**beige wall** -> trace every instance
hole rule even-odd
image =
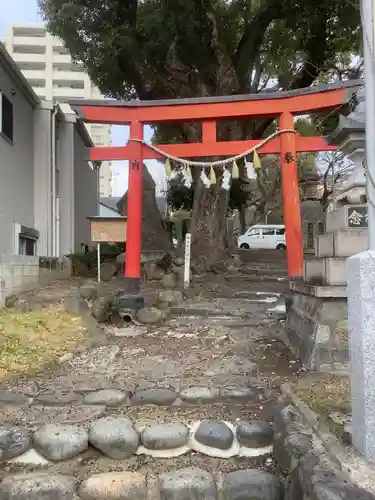
[[[99,201],[99,178],[97,170],[92,170],[88,163],[85,159],[86,155],[86,147],[77,129],[75,129],[74,136],[74,151],[75,159],[74,182],[74,211],[75,227],[74,231],[75,245],[76,250],[80,249],[80,242],[83,241],[89,245],[91,244],[90,238],[89,223],[87,217],[98,215]]]
[[[98,180],[98,171],[92,170],[86,158],[86,145],[77,125],[75,114],[65,114],[64,118],[59,122],[59,128],[57,146],[57,162],[59,170],[60,224],[60,255],[66,255],[80,249],[81,240],[90,245],[89,230],[89,224],[87,217],[97,215],[99,197]]]

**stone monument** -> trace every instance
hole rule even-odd
[[[363,95],[358,95],[359,103],[355,111],[345,118],[341,116],[337,127],[329,137],[329,141],[347,154],[349,161],[353,162],[354,169],[336,198],[336,207],[325,214],[325,233],[314,236],[314,257],[305,261],[303,280],[292,282],[290,286],[290,294],[287,299],[287,331],[289,344],[301,359],[307,369],[320,371],[347,370],[349,356],[347,326],[347,292],[346,259],[351,256],[368,248],[366,193],[366,181],[363,163],[365,142],[364,99]]]
[[[143,185],[142,214],[143,218],[142,223],[142,245],[141,256],[142,262],[162,258],[164,254],[173,251],[173,246],[172,239],[166,230],[163,224],[162,217],[157,204],[155,190],[155,182],[150,174],[146,165],[143,165]],[[127,215],[127,191],[117,204],[119,211],[122,215]],[[118,263],[123,265],[124,253],[119,258]]]

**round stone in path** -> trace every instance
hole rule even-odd
[[[257,500],[282,500],[284,495],[283,486],[279,478],[278,477],[267,472],[253,469],[248,469],[229,473],[224,476],[222,485],[223,497],[226,500],[246,499]]]
[[[46,473],[31,473],[29,474],[22,474],[14,476],[8,476],[0,483],[0,498],[4,500],[40,500],[44,499],[65,500],[75,500],[76,487],[74,479],[68,476],[62,475],[54,475]]]
[[[164,290],[159,292],[158,297],[159,302],[162,303],[168,304],[170,306],[175,305],[179,305],[181,304],[183,300],[183,296],[181,291],[179,290]]]
[[[90,426],[89,433],[89,440],[92,445],[106,455],[113,459],[118,460],[124,459],[129,457],[137,451],[140,441],[139,433],[134,429],[130,419],[122,417],[105,417],[96,421]]]
[[[30,444],[30,437],[28,431],[25,430],[19,427],[15,427],[6,425],[4,426],[0,426],[0,461],[4,460],[8,460],[12,458],[16,457],[22,454],[29,448]]]
[[[220,399],[231,402],[237,402],[241,403],[248,402],[256,402],[260,400],[261,394],[259,390],[254,388],[248,387],[225,387],[220,390]]]
[[[85,395],[83,401],[84,404],[93,405],[97,405],[95,404],[101,405],[103,404],[110,407],[120,406],[126,399],[126,394],[119,390],[105,389],[100,391],[91,392]]]
[[[47,424],[38,429],[33,436],[33,442],[36,450],[43,456],[52,461],[62,461],[76,456],[84,451],[88,448],[88,435],[86,431],[78,426],[62,424]]]
[[[169,389],[163,388],[157,388],[153,389],[150,389],[135,391],[131,398],[131,404],[136,405],[144,405],[151,404],[159,406],[168,406],[174,403],[177,398],[177,394],[173,391]]]
[[[67,392],[63,391],[61,392],[58,391],[54,392],[46,392],[41,394],[36,398],[35,402],[39,404],[63,405],[74,404],[80,402],[81,396],[73,392]]]
[[[145,500],[147,494],[144,475],[138,473],[125,471],[127,472],[114,472],[98,474],[91,477],[81,483],[79,490],[79,497],[83,500]]]
[[[141,435],[142,442],[145,447],[152,450],[165,450],[177,448],[186,445],[188,441],[189,429],[182,424],[168,424],[162,425],[155,425],[145,428]]]
[[[183,389],[180,393],[180,399],[185,402],[193,404],[201,402],[209,402],[214,401],[218,398],[219,392],[217,388],[201,387],[188,387],[190,388]]]
[[[216,500],[216,486],[213,477],[206,471],[193,467],[159,475],[159,482],[160,500]]]
[[[273,430],[269,423],[265,421],[257,420],[247,422],[240,422],[237,424],[236,435],[238,440],[241,445],[251,448],[263,448],[269,446],[273,443]]]
[[[146,307],[137,311],[136,317],[137,321],[143,324],[155,324],[159,322],[163,319],[163,312],[157,308],[153,307]]]
[[[196,432],[194,437],[197,442],[207,446],[222,450],[226,450],[230,449],[234,441],[234,437],[232,432],[227,425],[223,422],[211,420],[203,420],[200,424]]]

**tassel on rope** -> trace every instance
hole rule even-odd
[[[193,181],[191,170],[190,166],[188,164],[186,165],[185,166],[185,173],[186,177],[191,184]]]
[[[170,178],[172,173],[172,169],[171,164],[169,158],[167,158],[165,164],[165,173],[168,179]]]
[[[200,177],[203,183],[206,188],[209,188],[211,184],[209,179],[206,174],[204,168],[202,168]]]
[[[236,161],[233,161],[232,167],[232,171],[231,175],[232,179],[239,179],[239,169]]]
[[[261,162],[259,156],[256,149],[255,151],[254,149],[253,158],[253,165],[255,170],[261,169]]]
[[[253,163],[249,162],[246,162],[246,166],[245,170],[247,175],[247,178],[250,180],[255,180],[257,177],[256,171],[255,171]]]
[[[210,181],[212,185],[216,184],[216,175],[213,167],[211,165],[210,170]]]

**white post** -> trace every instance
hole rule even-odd
[[[375,463],[375,313],[375,209],[372,204],[375,199],[375,190],[372,183],[375,179],[375,79],[374,50],[374,6],[375,0],[361,0],[361,12],[364,44],[366,117],[366,157],[367,179],[368,215],[369,250],[353,256],[347,259],[347,284],[349,332],[350,374],[352,417],[352,441],[355,448],[370,462]]]
[[[97,243],[97,262],[98,272],[97,274],[98,282],[102,281],[101,280],[101,260],[100,247],[100,243]]]
[[[185,249],[184,280],[184,287],[185,289],[189,288],[190,278],[190,271],[191,249],[191,234],[187,233],[185,237]]]

